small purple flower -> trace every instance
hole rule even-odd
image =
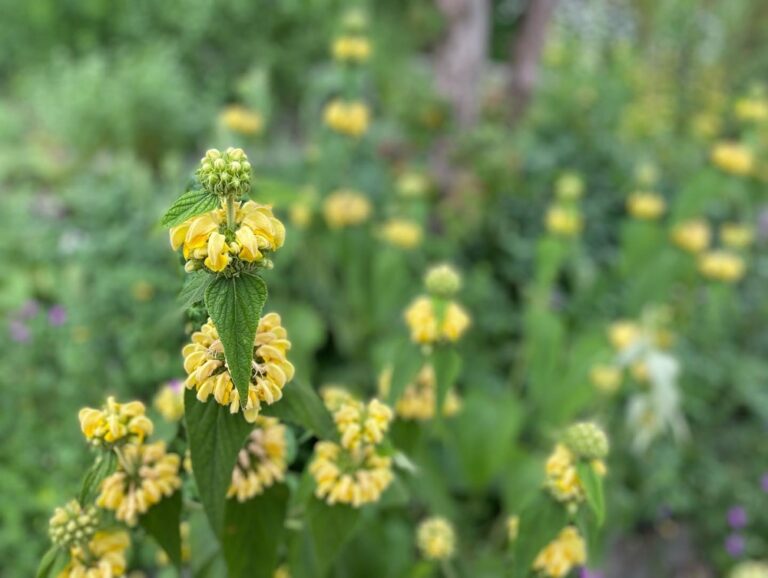
[[[748,521],[748,516],[746,511],[743,507],[739,506],[734,506],[729,509],[727,515],[727,520],[730,527],[734,529],[739,529],[743,528],[747,525]]]
[[[22,306],[19,310],[19,316],[24,319],[28,319],[36,316],[39,311],[39,306],[38,302],[34,299],[28,299]]]
[[[181,380],[177,379],[173,379],[168,382],[168,387],[177,393],[181,390],[183,386],[183,382]]]
[[[51,326],[60,326],[64,324],[67,319],[67,315],[66,311],[64,307],[60,305],[54,305],[48,312],[48,321]]]
[[[768,472],[767,472],[762,475],[761,480],[761,488],[763,492],[768,493]]]
[[[10,323],[10,336],[12,340],[18,343],[24,343],[28,342],[31,338],[31,333],[28,327],[22,322],[18,320],[12,320]]]
[[[586,567],[582,567],[579,576],[582,578],[604,578],[604,573],[598,570],[591,570]]]
[[[725,548],[729,555],[734,558],[738,558],[743,555],[745,548],[745,540],[743,536],[736,533],[731,533],[726,539],[725,544]]]

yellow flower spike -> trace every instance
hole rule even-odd
[[[622,379],[622,370],[618,367],[610,365],[595,365],[590,371],[590,381],[595,388],[604,393],[609,394],[616,392],[621,385]]]
[[[576,470],[576,458],[564,444],[557,444],[553,452],[549,457],[545,465],[546,479],[545,483],[550,492],[558,501],[568,503],[578,503],[584,501],[584,490]]]
[[[366,197],[357,191],[343,189],[334,192],[328,196],[323,204],[323,212],[327,225],[332,229],[338,229],[358,225],[367,221],[372,211],[372,206]]]
[[[446,518],[434,516],[425,520],[419,525],[417,532],[417,544],[422,555],[426,558],[432,560],[446,560],[452,557],[455,552],[456,540],[455,532],[450,522]]]
[[[62,571],[58,574],[56,578],[111,578],[125,575],[126,569],[126,557],[125,552],[130,545],[130,538],[128,533],[122,530],[116,531],[106,531],[98,532],[82,547],[78,546],[70,548],[70,560]]]
[[[339,37],[334,40],[331,48],[331,52],[334,59],[339,62],[354,64],[362,64],[368,60],[372,52],[370,43],[366,37],[362,36],[345,35]]]
[[[244,448],[240,450],[227,495],[228,499],[234,497],[240,502],[244,502],[263,492],[274,484],[283,480],[287,469],[286,456],[286,428],[275,418],[258,417],[255,422],[256,426],[249,436]]]
[[[546,228],[548,232],[554,235],[564,237],[574,237],[579,235],[583,229],[583,218],[578,210],[573,207],[566,207],[559,205],[553,205],[547,211],[545,219]]]
[[[705,277],[712,280],[728,283],[734,283],[740,280],[744,275],[746,270],[746,266],[742,257],[735,253],[725,250],[716,250],[704,254],[700,257],[698,266],[701,274]]]
[[[340,409],[343,405],[348,404],[359,403],[359,400],[343,386],[333,385],[329,384],[322,387],[320,391],[320,394],[324,404],[331,413],[334,413]]]
[[[732,249],[744,249],[750,246],[754,240],[754,232],[752,228],[746,225],[735,223],[724,223],[719,230],[719,235],[724,245]]]
[[[101,492],[96,501],[99,507],[114,511],[116,518],[131,527],[137,524],[139,516],[145,513],[163,498],[171,496],[182,484],[178,474],[181,461],[179,455],[166,453],[165,442],[156,442],[151,444],[129,444],[120,448],[118,470],[106,478],[101,485]]]
[[[345,101],[340,99],[336,99],[328,103],[324,110],[324,122],[333,131],[343,135],[357,138],[367,132],[370,120],[370,111],[365,103],[358,101]]]
[[[124,404],[118,403],[113,396],[109,396],[105,405],[101,409],[89,408],[82,408],[78,415],[82,431],[87,440],[97,445],[122,443],[127,442],[141,442],[153,432],[153,425],[150,419],[146,417],[144,405],[140,402],[132,402]]]
[[[396,187],[398,195],[406,199],[417,199],[426,196],[430,189],[430,183],[429,179],[424,173],[411,170],[401,174],[396,181]]]
[[[754,122],[758,123],[768,120],[768,102],[764,97],[757,96],[743,98],[736,101],[734,108],[735,116],[740,120],[747,122]]]
[[[264,119],[257,111],[251,110],[241,105],[230,105],[223,110],[220,116],[220,122],[228,129],[234,132],[248,136],[258,135],[262,132],[264,125]]]
[[[163,385],[156,395],[153,401],[153,405],[165,420],[169,422],[177,422],[184,416],[184,388],[182,382],[174,380],[164,385]]]
[[[636,342],[640,338],[641,332],[640,327],[634,322],[623,320],[614,322],[609,328],[608,333],[609,340],[614,349],[620,352],[625,350]]]
[[[405,320],[410,329],[412,341],[419,344],[431,344],[442,340],[452,342],[458,341],[471,324],[471,319],[464,309],[455,302],[450,301],[445,304],[442,322],[438,320],[435,304],[432,298],[422,295],[415,300],[404,313]]]
[[[685,221],[674,226],[671,235],[674,244],[685,251],[695,254],[697,254],[705,250],[709,247],[711,235],[710,227],[706,221],[702,219],[692,219],[694,220]]]
[[[395,403],[395,411],[397,415],[406,420],[428,421],[434,418],[437,404],[436,380],[433,366],[427,363],[421,369],[413,382],[406,385],[401,396]],[[461,397],[452,389],[447,392],[442,409],[443,416],[450,417],[458,413],[461,408]],[[392,370],[391,366],[383,370],[379,378],[378,388],[381,395],[386,397],[389,393],[391,384]]]
[[[205,402],[212,394],[218,404],[229,406],[231,413],[236,413],[243,409],[246,420],[252,423],[256,420],[262,403],[272,404],[282,398],[282,388],[294,377],[295,368],[287,359],[287,353],[291,346],[287,333],[281,324],[281,317],[275,313],[269,313],[261,317],[254,340],[254,366],[246,403],[242,403],[224,361],[223,349],[216,328],[210,320],[197,332],[192,335],[191,342],[182,349],[184,360],[184,368],[188,375],[184,385],[189,389],[196,389],[198,400]]]
[[[630,215],[634,218],[641,220],[647,220],[649,221],[656,220],[663,215],[666,210],[666,202],[660,195],[650,192],[640,192],[631,194],[627,201],[627,208]]]
[[[711,154],[711,159],[713,164],[725,172],[738,176],[747,176],[751,174],[755,167],[755,162],[754,155],[751,149],[745,145],[737,142],[724,141],[716,144],[713,148]]]
[[[386,222],[381,228],[379,233],[381,238],[387,243],[395,247],[408,250],[418,247],[421,243],[423,236],[423,231],[421,226],[417,223],[408,219],[394,218]]]
[[[393,412],[388,406],[374,398],[367,404],[351,400],[344,403],[334,412],[334,420],[340,435],[342,447],[348,450],[357,450],[363,445],[375,445],[380,443],[386,433],[393,418]]]
[[[576,566],[583,565],[586,561],[586,543],[574,526],[568,526],[561,531],[557,538],[546,546],[537,556],[534,561],[533,569],[550,578],[564,578]]]

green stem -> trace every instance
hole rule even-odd
[[[230,195],[226,199],[226,206],[227,228],[231,231],[235,231],[235,202],[234,197]]]

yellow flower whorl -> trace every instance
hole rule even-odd
[[[752,150],[747,146],[737,142],[724,141],[716,144],[712,149],[711,158],[713,164],[725,172],[738,176],[747,176],[751,174],[755,167],[755,159]]]
[[[546,214],[545,221],[546,227],[548,232],[554,235],[565,237],[573,237],[579,235],[583,229],[583,218],[580,212],[576,208],[563,206],[556,204],[549,207]]]
[[[627,201],[627,208],[631,216],[640,220],[655,220],[662,216],[666,209],[666,202],[660,195],[650,192],[639,192],[630,195]]]
[[[56,578],[112,578],[125,575],[126,567],[126,557],[125,552],[130,545],[130,538],[128,532],[121,531],[104,531],[96,533],[85,546],[77,546],[70,549],[70,559],[66,567],[58,574]]]
[[[372,52],[371,44],[366,37],[357,35],[346,35],[336,38],[333,42],[331,48],[331,52],[334,59],[339,62],[354,64],[361,64],[365,62],[369,59]]]
[[[704,254],[700,257],[698,266],[701,274],[708,279],[730,283],[734,283],[740,280],[744,276],[746,269],[746,265],[742,257],[730,251],[724,250],[715,250]]]
[[[586,546],[584,540],[576,528],[572,526],[567,526],[560,533],[555,540],[548,544],[536,557],[533,565],[533,569],[551,578],[563,578],[576,566],[584,564],[586,560]]]
[[[126,403],[118,403],[113,396],[109,396],[105,405],[101,409],[89,408],[82,408],[78,415],[82,432],[87,440],[97,445],[106,444],[115,444],[119,442],[133,442],[142,443],[144,439],[153,432],[153,423],[145,414],[145,405],[138,401]]]
[[[346,101],[339,99],[335,99],[327,104],[323,114],[325,124],[332,130],[343,135],[353,137],[361,137],[368,129],[370,118],[370,112],[368,107],[365,103],[358,101]]]
[[[681,222],[673,227],[671,235],[674,244],[685,251],[695,254],[697,254],[707,249],[710,243],[711,235],[710,227],[706,221],[702,219],[692,219],[692,220]]]
[[[407,250],[415,248],[419,246],[423,237],[423,232],[422,227],[418,223],[408,219],[398,218],[393,218],[386,222],[380,229],[380,237],[386,242],[392,246]]]
[[[264,492],[264,490],[283,480],[287,469],[286,456],[286,428],[275,418],[270,418],[259,416],[256,421],[256,426],[249,436],[244,448],[240,450],[237,462],[232,474],[232,479],[227,494],[228,498],[235,497],[240,502],[244,502]]]
[[[440,341],[457,342],[471,324],[470,317],[460,305],[453,301],[446,301],[441,321],[438,318],[434,300],[426,296],[422,296],[415,299],[405,312],[405,320],[410,329],[412,341],[419,344],[430,344]]]
[[[331,229],[338,229],[358,225],[367,221],[371,214],[372,210],[372,206],[366,197],[357,191],[343,189],[334,192],[327,197],[323,204],[323,212],[326,222]]]
[[[448,520],[442,517],[435,516],[424,520],[419,526],[417,530],[417,544],[419,549],[424,557],[431,560],[445,560],[450,558],[454,555],[456,542],[456,538],[454,528]]]
[[[395,403],[395,411],[397,415],[406,420],[428,421],[434,418],[437,404],[436,380],[433,365],[425,364],[419,372],[413,382],[406,385],[401,396]],[[452,389],[447,392],[443,405],[442,414],[446,417],[450,417],[458,413],[461,408],[461,397]],[[392,373],[392,366],[383,370],[379,378],[379,392],[383,396],[389,395]]]

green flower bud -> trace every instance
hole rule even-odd
[[[581,422],[570,426],[566,431],[563,437],[563,442],[569,450],[578,457],[590,460],[597,459],[603,459],[608,455],[609,449],[609,441],[604,431],[593,422]]]
[[[461,278],[459,273],[451,266],[447,264],[443,264],[432,267],[428,270],[425,276],[425,285],[429,293],[441,297],[449,297],[453,295],[460,289],[461,283]]]
[[[246,194],[250,190],[251,164],[247,161],[247,157],[242,149],[230,148],[223,152],[213,149],[207,151],[197,172],[197,177],[202,186],[210,192],[221,196],[238,198]]]
[[[90,506],[85,509],[82,508],[77,500],[73,500],[62,507],[56,508],[49,524],[49,534],[54,544],[61,547],[68,548],[72,545],[89,539],[96,531],[98,520],[98,512],[94,506]]]

